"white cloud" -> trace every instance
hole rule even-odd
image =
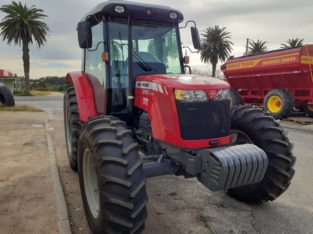
[[[275,49],[279,48],[281,43],[285,42],[287,39],[296,37],[303,38],[305,43],[313,43],[313,35],[311,31],[313,27],[312,13],[313,7],[313,0],[302,0],[298,1],[290,0],[257,0],[253,1],[243,0],[182,0],[178,1],[158,0],[148,2],[156,4],[168,5],[179,10],[185,14],[185,20],[191,19],[196,20],[200,31],[210,26],[218,25],[227,27],[227,30],[231,32],[234,45],[233,53],[237,56],[242,55],[245,49],[246,38],[267,40],[269,49]],[[78,46],[76,34],[76,26],[78,22],[86,13],[90,9],[102,1],[96,0],[56,0],[52,1],[46,0],[21,0],[21,2],[38,7],[43,9],[48,16],[46,21],[50,28],[47,45],[39,50],[33,46],[31,49],[31,77],[36,78],[48,75],[64,75],[66,71],[75,70],[80,70],[81,51]],[[0,67],[5,68],[21,75],[23,74],[22,62],[21,58],[22,54],[21,48],[14,46],[9,46],[4,42],[0,42]],[[182,41],[186,44],[191,44],[190,31],[185,29],[182,33]],[[199,56],[192,55],[192,64],[201,65]],[[12,0],[1,0],[0,5],[10,3]],[[147,2],[146,0],[136,0],[139,2]],[[0,12],[0,20],[4,17]],[[64,66],[55,66],[59,64]]]

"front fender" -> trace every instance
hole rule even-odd
[[[69,84],[73,84],[75,91],[77,99],[79,113],[79,117],[81,122],[86,122],[89,118],[94,117],[98,115],[104,114],[104,105],[103,108],[97,107],[96,103],[95,98],[94,86],[99,86],[97,79],[91,77],[87,74],[83,72],[71,72],[66,75],[65,83]]]

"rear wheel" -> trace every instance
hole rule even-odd
[[[264,103],[263,103],[265,110],[269,112],[274,118],[279,119],[285,118],[289,116],[292,112],[294,107],[294,100],[292,96],[286,89],[280,88],[278,89],[274,89],[268,92],[265,97],[264,99]]]
[[[14,97],[13,96],[10,90],[5,86],[0,86],[0,103],[6,106],[10,107],[15,105]]]
[[[147,215],[146,207],[147,197],[145,186],[145,177],[143,173],[142,161],[140,160],[138,146],[133,139],[131,131],[127,129],[125,123],[116,118],[109,116],[105,116],[89,120],[84,126],[82,132],[79,142],[78,156],[79,180],[86,217],[90,227],[93,233],[142,233]]]
[[[67,151],[69,163],[72,170],[77,171],[77,155],[78,141],[81,131],[81,123],[79,117],[78,107],[76,95],[74,87],[72,85],[68,85],[65,90],[64,101],[64,120],[65,136],[67,147]]]
[[[266,154],[270,162],[263,180],[259,183],[240,187],[227,190],[229,195],[243,202],[259,204],[270,200],[272,201],[281,195],[289,186],[294,173],[294,168],[295,158],[292,153],[292,145],[289,141],[283,129],[279,127],[279,124],[275,122],[273,118],[264,114],[261,108],[249,106],[237,106],[232,109],[231,124],[233,134],[234,144],[240,144],[251,143],[256,145],[262,149]]]

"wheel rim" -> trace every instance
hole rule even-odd
[[[308,104],[307,107],[308,110],[313,112],[313,104]]]
[[[273,95],[275,96],[271,96],[268,100],[267,105],[269,111],[273,113],[277,113],[281,111],[282,107],[282,101],[281,97],[280,97],[276,95]]]
[[[98,181],[95,166],[92,155],[90,149],[85,149],[85,151],[83,157],[83,177],[85,193],[87,201],[90,211],[95,219],[99,216],[100,204],[99,192]]]

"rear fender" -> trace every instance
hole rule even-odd
[[[83,72],[71,72],[66,75],[65,83],[69,84],[73,84],[77,98],[80,122],[86,122],[89,118],[105,114],[106,105],[105,100],[106,100],[105,96],[105,90],[97,79],[91,75],[87,74]]]

